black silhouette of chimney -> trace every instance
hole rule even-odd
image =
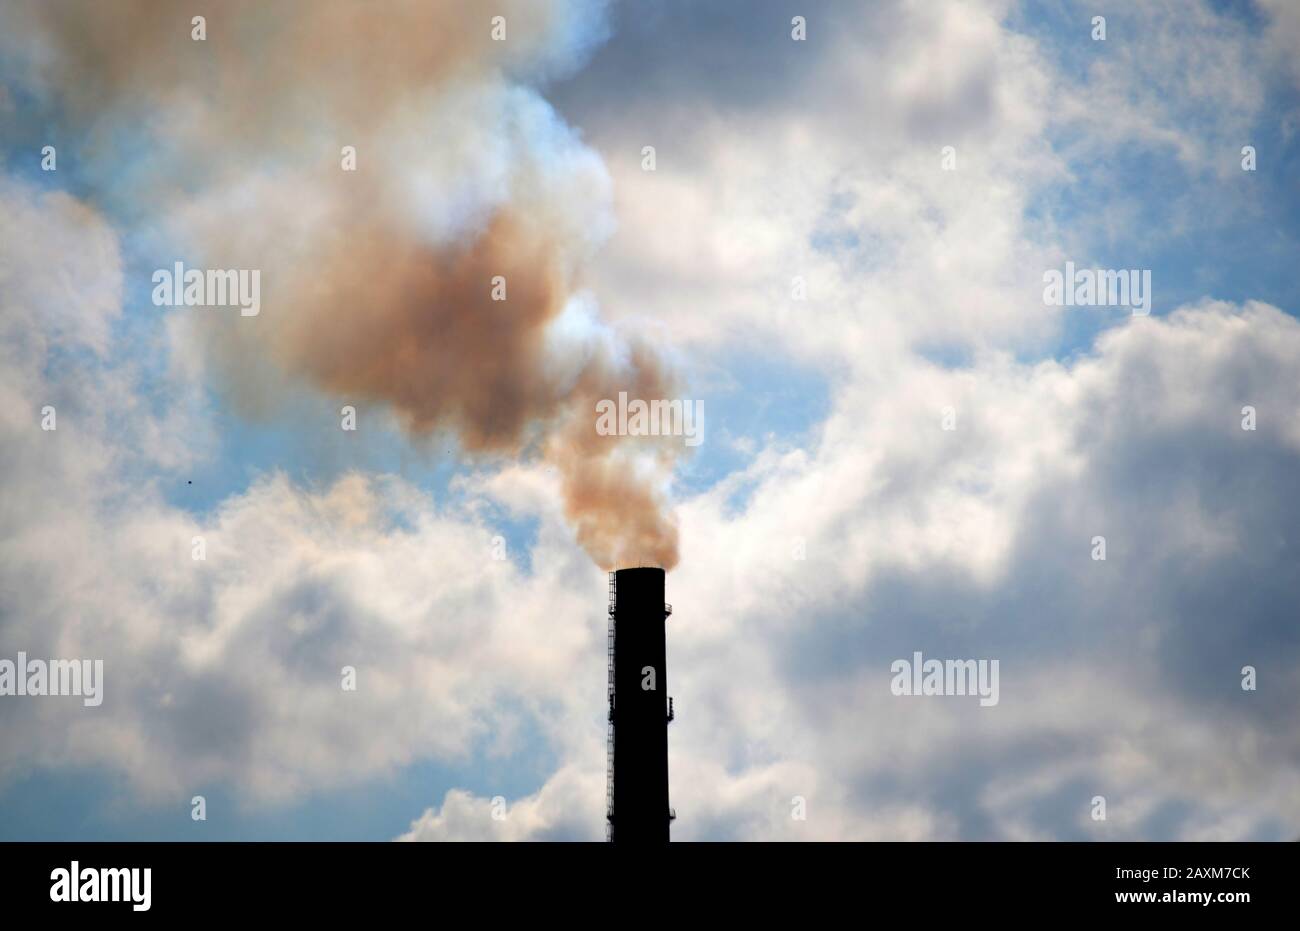
[[[665,601],[665,570],[658,568],[630,568],[610,572],[608,649],[609,653],[608,703],[609,707],[607,790],[608,838],[619,844],[658,844],[668,842],[675,813],[669,808],[667,726],[673,718],[672,699],[666,696],[665,639],[666,620],[673,610]]]

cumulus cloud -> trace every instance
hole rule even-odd
[[[1300,736],[1288,718],[1300,661],[1281,633],[1295,597],[1293,535],[1300,396],[1291,373],[1300,354],[1300,323],[1269,306],[1209,303],[1116,329],[1075,363],[1018,364],[1004,357],[973,369],[943,370],[918,364],[906,382],[885,381],[843,396],[814,450],[766,450],[749,470],[683,506],[684,561],[673,577],[668,691],[678,699],[671,739],[677,839],[1128,839],[1285,838],[1300,826],[1293,758]],[[958,698],[919,701],[890,694],[890,663],[917,650],[928,656],[997,658],[1002,668],[1001,701],[987,710]],[[449,798],[422,837],[453,836],[469,801]],[[1241,406],[1270,411],[1268,430],[1243,431]],[[1271,684],[1254,693],[1241,690],[1241,669],[1250,664]],[[938,397],[957,406],[958,430],[941,430]],[[1091,820],[1092,798],[1107,798],[1108,821]],[[1108,538],[1106,561],[1091,558],[1095,535]],[[733,497],[742,480],[750,485],[738,510]],[[807,559],[794,559],[794,541],[805,541]],[[808,818],[792,817],[799,799]],[[530,819],[527,837],[544,832]]]
[[[1300,87],[1300,66],[1293,52],[1300,43],[1300,8],[1283,0],[1260,0],[1259,5],[1265,12],[1269,19],[1269,26],[1266,36],[1270,53],[1277,64],[1289,74],[1298,87]]]
[[[543,703],[584,705],[582,683],[552,678],[543,670],[589,666],[592,696],[599,697],[599,615],[585,608],[600,599],[601,585],[555,522],[547,528],[530,576],[491,556],[493,532],[476,516],[473,499],[449,508],[393,476],[350,474],[323,488],[298,488],[282,474],[269,474],[202,516],[166,504],[156,479],[190,460],[182,451],[194,427],[174,410],[157,417],[141,397],[143,376],[130,362],[109,363],[111,322],[119,314],[120,250],[115,236],[98,213],[64,194],[44,194],[10,183],[4,188],[3,213],[24,223],[3,228],[0,304],[5,336],[4,377],[3,648],[35,657],[91,657],[105,660],[105,699],[93,713],[60,699],[0,704],[0,775],[12,776],[33,765],[99,764],[124,771],[145,798],[174,798],[207,781],[238,785],[249,799],[266,800],[350,782],[426,756],[461,759],[505,719],[492,710],[508,695],[530,715]],[[41,407],[56,407],[56,430],[41,431]],[[341,689],[343,666],[357,669],[357,691]],[[46,256],[66,256],[61,265],[45,266]],[[574,622],[552,625],[550,618],[568,614]],[[193,558],[198,537],[206,558]]]
[[[598,766],[568,765],[553,774],[535,794],[516,800],[508,800],[503,797],[483,798],[461,789],[448,790],[439,808],[428,809],[396,840],[426,842],[473,841],[587,841],[602,839],[604,783],[603,769]]]
[[[788,778],[771,806],[825,791],[820,829],[834,834],[844,818],[919,802],[936,837],[1088,837],[1087,801],[1099,793],[1127,815],[1104,826],[1109,838],[1207,836],[1226,811],[1250,811],[1237,836],[1284,836],[1299,823],[1292,758],[1299,736],[1282,711],[1294,696],[1300,659],[1281,633],[1295,592],[1293,532],[1300,396],[1292,375],[1300,349],[1300,323],[1273,308],[1209,303],[1114,330],[1076,364],[1018,365],[1006,359],[963,370],[914,369],[910,378],[843,394],[816,450],[773,453],[755,464],[745,509],[734,512],[726,485],[692,501],[682,517],[687,549],[673,585],[673,601],[694,611],[670,632],[679,706],[674,758],[728,760],[730,782],[785,759],[814,761],[816,777]],[[987,712],[957,699],[918,702],[889,694],[889,663],[918,649],[928,656],[1000,658],[1001,703]],[[674,786],[679,805],[685,792],[707,813],[718,803],[688,779]],[[1241,668],[1253,665],[1274,684],[1264,692],[1241,691]],[[1242,408],[1272,411],[1267,432],[1241,430]],[[959,411],[956,431],[940,429],[940,401]],[[1124,802],[1132,793],[1151,797],[1152,809],[1138,817]],[[1107,561],[1092,560],[1092,539],[1106,536]],[[727,571],[718,572],[712,549],[732,555]],[[807,560],[791,558],[794,539],[806,539]]]
[[[628,100],[575,81],[556,92],[560,107],[585,127],[612,171],[620,225],[595,273],[610,312],[651,320],[676,342],[704,353],[735,346],[760,350],[774,340],[805,365],[876,367],[905,346],[1040,345],[1060,323],[1041,307],[1039,272],[1056,260],[1022,217],[1029,196],[1064,173],[1046,140],[1053,74],[1035,43],[1001,26],[1001,4],[888,3],[865,18],[854,4],[831,4],[814,16],[808,42],[791,42],[784,6],[767,3],[748,25],[728,74],[783,74],[758,104],[746,82],[705,79],[714,66],[704,50],[720,41],[721,26],[683,3],[670,12],[698,25],[687,40],[685,76],[679,74],[679,52],[645,40],[631,23],[598,54],[591,68],[621,71],[633,87]],[[658,169],[642,172],[639,153],[644,144],[657,145]],[[958,172],[939,171],[944,146],[956,147]]]

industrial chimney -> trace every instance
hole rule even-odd
[[[660,568],[628,568],[609,573],[609,632],[607,815],[609,840],[625,844],[662,844],[670,840],[669,824],[676,814],[669,808],[668,783],[667,725],[673,718],[672,699],[666,696],[665,623],[672,610],[665,600],[665,571]]]

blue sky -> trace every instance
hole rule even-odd
[[[242,4],[210,17],[206,46],[189,38],[189,13],[143,4],[17,4],[0,15],[0,313],[4,314],[5,566],[0,582],[0,657],[63,650],[107,659],[103,709],[0,698],[0,839],[595,839],[603,833],[603,571],[579,532],[562,446],[583,423],[582,372],[611,390],[649,376],[705,404],[706,442],[638,461],[682,557],[669,579],[675,836],[685,839],[1284,839],[1300,834],[1293,707],[1300,684],[1295,496],[1299,445],[1300,74],[1290,62],[1300,19],[1286,2],[1124,4],[1094,42],[1090,7],[1070,2],[882,3],[631,4],[503,2],[511,37],[495,44],[473,3],[391,14],[359,43],[347,2],[320,16],[285,3],[263,24]],[[543,229],[530,254],[565,270],[567,298],[594,302],[600,322],[540,358],[497,317],[499,340],[468,335],[436,300],[402,311],[427,283],[406,259],[483,242],[498,215]],[[1001,658],[1004,700],[986,711],[951,697],[908,703],[888,691],[890,659],[913,653]],[[150,274],[175,262],[264,269],[263,314],[152,305]],[[1152,320],[1115,308],[1044,307],[1041,275],[1064,265],[1152,270]],[[410,398],[407,353],[456,368],[445,398]],[[515,402],[544,413],[498,449],[457,433],[499,428]],[[519,369],[485,408],[474,406],[499,358]],[[358,177],[340,173],[336,150],[359,140]],[[626,363],[638,340],[655,349],[649,375]],[[43,436],[35,410],[53,401],[61,428]],[[341,663],[361,669],[355,696],[337,689]],[[416,324],[399,340],[369,339],[395,321]],[[359,431],[338,429],[344,403],[360,407]],[[438,411],[432,433],[406,429],[423,410]],[[190,796],[207,797],[209,821],[189,819]],[[1110,822],[1088,817],[1094,795],[1108,797]],[[1261,689],[1240,688],[1242,665],[1259,667]],[[293,25],[310,21],[316,48],[295,43]],[[39,170],[44,144],[58,146],[58,171]],[[1257,431],[1238,428],[1245,404],[1259,408]],[[794,796],[811,799],[807,822],[789,817]],[[422,52],[409,36],[460,37]],[[211,547],[202,567],[189,558],[195,534]],[[1240,170],[1242,145],[1256,146],[1258,170]],[[487,814],[494,795],[510,800],[505,822]],[[1088,556],[1096,533],[1109,541],[1104,563]],[[957,171],[940,168],[942,145],[956,146]]]

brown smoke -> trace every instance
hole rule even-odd
[[[624,391],[637,398],[671,398],[674,388],[659,359],[643,345],[632,345],[626,361],[616,362],[599,350],[578,361],[576,373],[556,363],[545,333],[571,293],[570,271],[554,240],[527,218],[501,212],[475,238],[440,249],[430,248],[381,227],[362,228],[305,264],[307,280],[293,281],[267,321],[271,343],[280,364],[341,398],[390,403],[414,435],[450,428],[468,451],[519,456],[535,445],[560,474],[565,511],[583,548],[604,568],[628,565],[675,566],[678,536],[656,485],[671,471],[681,440],[601,436],[595,431],[596,403]],[[505,279],[506,301],[492,300],[493,277]],[[228,361],[243,357],[243,349],[228,352]]]
[[[389,404],[413,435],[452,430],[471,454],[542,457],[560,473],[564,507],[579,542],[600,566],[676,564],[678,535],[662,499],[681,439],[601,436],[595,431],[597,400],[672,397],[673,385],[657,357],[637,343],[620,347],[605,338],[555,343],[550,330],[581,283],[581,271],[602,234],[606,176],[594,157],[521,81],[576,65],[594,0],[499,0],[489,7],[472,0],[312,0],[225,0],[206,9],[155,0],[12,0],[0,14],[0,44],[7,55],[26,55],[2,36],[37,37],[29,56],[33,93],[52,102],[100,165],[105,185],[158,213],[160,227],[185,245],[188,265],[261,269],[263,313],[255,318],[208,314],[195,323],[217,370],[258,407],[271,404],[259,366],[299,377],[347,402]],[[142,133],[145,152],[131,151],[131,181],[119,180],[123,129]],[[337,154],[347,143],[358,147],[360,171],[342,173]],[[495,14],[507,17],[508,41],[492,42],[489,23]],[[190,19],[206,15],[207,42],[192,41]],[[495,277],[504,278],[507,300],[491,299]]]
[[[161,0],[6,0],[0,40],[8,57],[28,62],[36,88],[55,90],[81,128],[108,107],[124,104],[147,106],[188,97],[220,102],[202,113],[216,135],[236,126],[260,130],[313,118],[347,126],[372,119],[393,103],[393,95],[496,70],[545,73],[573,54],[568,37],[578,16],[590,17],[593,5],[540,0],[392,0],[224,0],[210,5]],[[507,19],[508,41],[493,41],[488,25],[496,14]],[[206,39],[192,39],[192,18],[203,15]]]
[[[670,472],[681,447],[672,438],[599,436],[593,428],[592,417],[598,400],[616,398],[621,389],[634,398],[670,398],[674,390],[655,355],[642,344],[632,346],[628,363],[616,374],[598,363],[589,368],[578,390],[573,418],[550,438],[547,454],[562,474],[567,517],[575,528],[579,543],[604,569],[626,566],[658,566],[671,570],[678,561],[677,526],[666,515],[655,481]]]
[[[504,213],[494,218],[477,238],[436,251],[382,228],[361,229],[334,254],[319,256],[314,266],[328,270],[328,279],[315,283],[325,301],[290,307],[276,345],[285,363],[340,397],[390,402],[414,432],[425,433],[438,428],[454,429],[468,451],[516,453],[530,424],[552,417],[564,399],[543,374],[545,326],[560,312],[568,290],[564,274],[543,235]],[[502,278],[507,300],[492,300],[492,280]]]

